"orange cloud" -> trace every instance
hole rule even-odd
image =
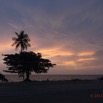
[[[87,61],[96,60],[96,58],[81,58],[77,60],[78,62]]]
[[[58,65],[69,66],[76,66],[77,65],[75,61],[64,61],[60,63],[58,63]]]
[[[91,56],[96,53],[93,51],[84,51],[86,52],[81,52],[76,55],[79,56]]]
[[[76,66],[76,63],[73,61],[68,61],[64,62],[64,65]]]
[[[69,51],[63,51],[59,49],[61,48],[51,48],[53,49],[47,48],[49,49],[42,49],[35,51],[38,52],[42,53],[44,57],[49,57],[47,58],[58,56],[70,56],[74,55],[74,53]]]
[[[80,64],[77,62],[83,62],[96,60],[96,58],[92,57],[94,53],[95,55],[95,52],[94,51],[90,51],[86,52],[88,51],[82,52],[81,52],[77,54],[75,52],[69,51],[65,51],[61,49],[63,48],[57,47],[53,48],[49,48],[37,50],[36,52],[38,52],[42,53],[43,57],[47,58],[51,58],[56,64],[62,66],[67,66],[78,67]],[[69,60],[62,59],[62,61],[59,59],[53,58],[51,57],[55,57],[56,56],[63,56],[61,57],[65,56],[63,57],[68,56],[74,56],[77,58],[72,58],[72,59],[68,61]],[[92,56],[88,58],[83,58],[82,56]]]

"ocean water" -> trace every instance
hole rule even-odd
[[[31,75],[30,78],[32,80],[43,81],[47,80],[52,81],[65,80],[79,79],[84,80],[89,80],[96,79],[102,77],[103,77],[103,75]],[[21,76],[19,79],[18,75],[5,75],[6,77],[9,81],[10,82],[16,82],[23,81],[23,79]]]

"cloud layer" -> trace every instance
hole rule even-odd
[[[0,2],[0,21],[1,19],[0,28],[0,52],[1,54],[6,53],[12,53],[16,52],[14,47],[10,46],[13,42],[11,38],[15,36],[15,31],[19,33],[22,29],[23,30],[27,33],[28,33],[31,39],[31,47],[29,50],[42,53],[43,57],[48,58],[53,62],[57,64],[57,66],[49,71],[50,74],[54,73],[55,74],[88,74],[94,74],[98,73],[98,74],[103,72],[102,68],[103,68],[102,62],[103,62],[102,54],[103,48],[103,1],[101,0],[28,0],[16,0],[18,1],[13,0],[9,0],[9,2],[6,1],[8,0],[3,0],[1,1]],[[2,56],[0,56],[0,62],[1,72],[6,67],[3,65]]]

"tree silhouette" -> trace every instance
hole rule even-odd
[[[24,80],[28,81],[30,80],[30,76],[31,72],[40,73],[48,73],[46,72],[50,69],[49,68],[54,66],[56,64],[52,64],[50,60],[42,58],[42,55],[39,53],[35,54],[37,53],[31,52],[33,51],[28,52],[24,51],[26,52],[22,52],[14,54],[6,54],[2,56],[5,56],[3,60],[6,62],[4,62],[7,66],[8,70],[3,70],[6,72],[14,73],[18,73],[18,75],[23,75],[23,77],[25,73],[26,79]]]
[[[37,54],[31,51],[29,52],[23,50],[27,50],[28,47],[30,47],[30,43],[29,45],[30,40],[27,33],[26,35],[24,32],[25,31],[22,31],[18,34],[16,31],[15,34],[17,35],[17,39],[16,37],[11,38],[15,41],[14,42],[12,46],[16,45],[16,49],[18,49],[20,46],[21,50],[20,53],[10,54],[6,54],[2,55],[4,56],[4,64],[6,64],[8,69],[9,70],[4,70],[4,72],[17,73],[18,73],[19,77],[23,77],[24,80],[24,77],[26,81],[29,81],[30,80],[30,76],[31,72],[40,73],[48,73],[46,72],[50,69],[49,68],[54,66],[56,64],[52,64],[50,60],[49,59],[45,59],[41,57],[43,56],[39,53],[37,53]]]
[[[25,34],[24,31],[22,31],[18,34],[17,32],[14,33],[18,36],[17,37],[13,37],[12,40],[15,42],[11,45],[13,46],[16,45],[16,49],[15,47],[16,51],[20,46],[20,50],[22,53],[25,49],[26,51],[28,47],[30,47],[29,41],[30,43],[30,37],[29,39],[28,34]]]

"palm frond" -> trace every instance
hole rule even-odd
[[[30,40],[30,39],[27,33],[26,35],[23,30],[18,34],[17,32],[14,33],[18,36],[16,37],[18,38],[14,37],[11,39],[15,42],[11,45],[14,46],[15,44],[16,48],[15,46],[16,50],[20,47],[21,49],[21,51],[28,50],[26,49],[32,45],[29,44]]]
[[[12,40],[15,41],[18,39],[15,37],[13,37]]]
[[[19,35],[16,31],[15,33],[17,36],[18,38],[19,36]]]
[[[17,44],[15,49],[17,50],[19,47],[20,43]]]

